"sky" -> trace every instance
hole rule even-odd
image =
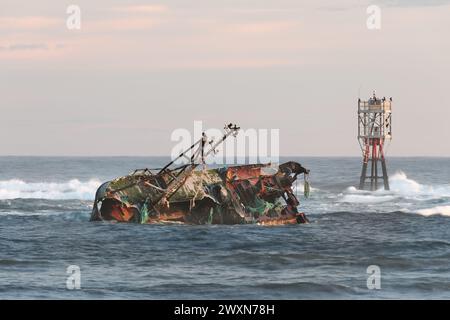
[[[389,156],[450,156],[450,104],[448,96],[450,92],[450,0],[380,1],[352,0],[334,1],[264,0],[172,0],[168,1],[64,0],[0,0],[0,155],[73,155],[82,156],[139,155],[146,156],[169,155],[176,142],[170,140],[173,131],[180,128],[193,129],[194,121],[201,120],[206,128],[222,128],[224,123],[235,122],[245,129],[279,129],[281,156],[357,156],[361,154],[357,138],[357,98],[368,99],[374,89],[379,96],[393,97],[393,139],[387,151]],[[81,29],[67,29],[67,8],[76,4],[81,11]],[[371,4],[381,8],[380,29],[368,29],[366,22],[370,15],[366,10]]]

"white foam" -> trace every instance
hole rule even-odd
[[[407,197],[419,197],[428,199],[433,198],[450,197],[450,185],[444,185],[436,186],[424,185],[417,182],[413,180],[408,178],[405,173],[400,171],[394,174],[390,179],[390,186],[392,191],[400,195]]]
[[[425,216],[439,215],[446,216],[450,216],[450,206],[437,206],[435,207],[417,210],[415,213]]]
[[[386,191],[382,188],[376,191],[359,190],[352,186],[345,190],[340,201],[342,202],[363,203],[369,203],[384,202],[400,198],[416,200],[420,201],[423,200],[437,199],[445,197],[450,197],[450,185],[433,186],[420,184],[414,180],[408,178],[404,172],[400,171],[389,177],[390,191]]]
[[[384,196],[374,195],[354,194],[346,194],[348,195],[344,195],[340,201],[340,202],[357,203],[373,203],[386,202],[391,201],[397,197],[393,196],[389,196],[389,195]]]
[[[6,212],[0,212],[0,216],[22,216],[26,217],[31,216],[55,216],[65,214],[64,212],[41,212],[43,211],[30,212],[10,211]]]
[[[82,182],[77,179],[73,179],[69,181],[60,183],[54,182],[27,182],[17,179],[8,180],[0,181],[0,200],[22,198],[62,200],[72,199],[91,200],[95,197],[95,193],[101,182],[94,179],[84,182]]]
[[[390,192],[386,192],[383,190],[374,191],[360,190],[352,186],[346,189],[343,194],[340,194],[339,202],[354,203],[373,203],[386,202],[391,201],[399,197],[394,194]]]

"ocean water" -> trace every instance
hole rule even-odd
[[[301,180],[296,186],[301,202],[301,208],[312,221],[307,225],[268,227],[249,225],[224,226],[214,225],[197,226],[181,225],[176,226],[121,224],[88,221],[95,190],[104,181],[128,173],[136,168],[157,167],[167,162],[166,158],[122,157],[107,158],[23,157],[0,157],[0,299],[311,299],[413,299],[450,299],[450,158],[388,158],[391,191],[364,192],[356,190],[361,166],[360,158],[319,158],[313,157],[281,159],[298,161],[311,170],[311,197],[304,200]],[[67,289],[68,269],[71,265],[79,266],[81,274],[80,290]],[[368,266],[377,265],[380,271],[380,289],[368,289]]]

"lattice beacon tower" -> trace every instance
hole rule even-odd
[[[366,178],[370,180],[370,190],[378,190],[378,180],[383,179],[385,190],[389,190],[389,184],[385,159],[384,150],[384,145],[386,140],[391,140],[392,136],[391,124],[392,104],[392,97],[388,100],[384,98],[381,99],[377,98],[374,91],[373,97],[366,101],[362,101],[358,98],[358,138],[363,154],[363,162],[359,188],[364,189],[366,185]],[[382,176],[378,176],[378,165],[381,162]],[[367,177],[367,169],[369,162],[371,167],[371,174]]]

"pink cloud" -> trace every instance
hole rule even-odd
[[[54,18],[39,16],[30,16],[26,17],[4,17],[0,18],[0,29],[25,30],[33,30],[37,29],[50,28],[59,25],[64,25],[64,19],[58,19]]]
[[[138,5],[134,6],[129,6],[115,7],[111,8],[111,11],[123,12],[132,13],[159,13],[166,12],[168,11],[168,7],[163,5]]]
[[[230,25],[225,27],[225,31],[238,32],[236,33],[258,34],[263,34],[270,33],[283,32],[287,31],[294,30],[299,27],[299,23],[292,21],[266,21],[268,22],[250,23],[242,23]]]
[[[159,23],[153,19],[135,18],[129,18],[127,19],[111,19],[100,21],[92,22],[88,22],[82,27],[84,30],[97,32],[98,31],[121,31],[140,30],[144,30],[149,29],[153,27]]]

